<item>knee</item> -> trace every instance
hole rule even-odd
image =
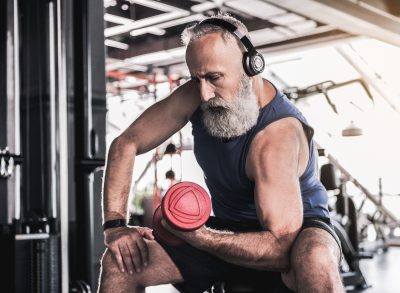
[[[336,272],[339,266],[338,262],[338,258],[334,252],[329,247],[321,245],[316,245],[310,244],[297,255],[292,258],[292,267],[297,271],[304,270],[305,265],[306,266],[312,269],[327,272]]]
[[[125,272],[123,273],[120,271],[112,252],[107,248],[102,257],[101,262],[101,269],[99,281],[100,283],[100,288],[99,292],[115,292],[111,290],[117,285],[123,284],[131,288],[135,289],[143,289],[142,282],[141,284],[141,279],[138,274],[130,275]]]

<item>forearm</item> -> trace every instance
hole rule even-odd
[[[288,237],[278,238],[274,236],[271,232],[267,231],[240,233],[236,233],[225,231],[219,231],[208,229],[201,229],[194,239],[188,241],[189,243],[200,249],[208,252],[226,261],[234,264],[256,269],[278,271],[284,271],[288,270],[289,264],[289,241]]]
[[[121,139],[117,139],[112,142],[109,150],[103,182],[103,196],[102,200],[103,216],[103,221],[122,218],[126,218],[128,210],[127,208],[134,162],[136,151],[133,145],[122,142]]]

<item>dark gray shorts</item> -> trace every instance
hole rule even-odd
[[[177,247],[160,243],[178,268],[183,276],[184,282],[179,284],[174,285],[180,292],[199,293],[206,291],[214,284],[221,282],[228,284],[244,283],[244,287],[247,284],[253,288],[253,292],[286,293],[293,292],[287,288],[282,281],[280,272],[262,271],[246,268],[229,263],[215,256],[186,244]],[[219,230],[227,230],[235,232],[243,232],[262,231],[262,228],[258,222],[235,222],[223,220],[215,217],[210,217],[206,224],[207,227]],[[315,227],[323,229],[329,232],[335,238],[340,248],[340,242],[329,219],[329,218],[316,218],[305,218],[302,229],[310,227]]]

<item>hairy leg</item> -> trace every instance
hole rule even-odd
[[[345,292],[342,282],[339,270],[340,254],[339,247],[334,238],[325,230],[317,228],[308,228],[301,231],[294,244],[291,251],[291,268],[289,272],[282,274],[282,280],[289,288],[296,292],[319,293],[326,293],[328,292],[341,293]]]
[[[143,269],[140,273],[135,273],[131,275],[126,272],[122,273],[120,272],[111,252],[112,251],[106,250],[102,258],[101,265],[101,270],[99,282],[99,288],[98,292],[101,293],[144,292],[144,289],[148,286],[152,286],[171,283],[178,283],[183,281],[182,275],[171,259],[161,246],[155,240],[145,240],[149,249],[149,261],[148,266]]]

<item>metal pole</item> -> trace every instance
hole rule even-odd
[[[58,140],[59,177],[59,194],[60,210],[59,219],[60,217],[61,253],[61,293],[69,293],[69,260],[68,256],[69,246],[69,241],[68,237],[69,233],[68,202],[68,138],[67,115],[68,111],[67,96],[66,69],[66,19],[65,4],[63,7],[61,0],[56,0],[56,7],[57,57],[58,64],[57,71],[58,75],[57,92],[57,97],[56,101],[57,105],[57,126],[58,132],[56,136]]]
[[[57,200],[58,186],[57,165],[56,150],[57,146],[56,139],[56,82],[57,78],[56,73],[56,62],[55,33],[54,10],[54,6],[53,2],[48,2],[48,8],[49,28],[48,32],[49,60],[49,76],[48,74],[49,82],[49,99],[50,121],[50,174],[51,178],[50,183],[50,193],[48,197],[50,207],[47,215],[51,218],[57,218]]]
[[[18,0],[8,0],[8,13],[9,17],[7,33],[7,72],[11,73],[7,75],[7,97],[9,108],[9,113],[12,113],[11,121],[8,122],[14,126],[8,134],[8,140],[11,148],[11,152],[19,156],[21,152],[21,141],[20,118],[20,86],[19,53],[19,30],[18,7]],[[14,176],[8,182],[9,195],[14,193],[12,212],[9,209],[8,221],[10,224],[12,220],[19,221],[21,217],[21,194],[20,190],[21,186],[21,170],[19,165],[15,165]]]

